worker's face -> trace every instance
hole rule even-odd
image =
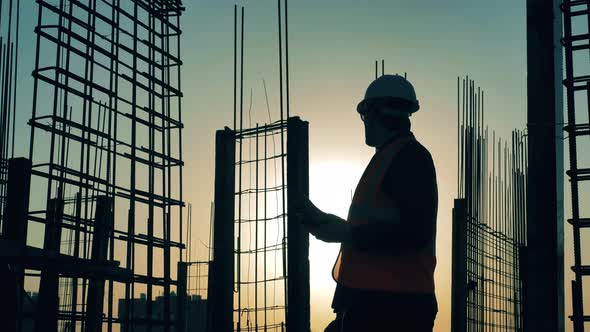
[[[384,144],[396,134],[395,130],[390,129],[383,124],[382,112],[387,112],[389,118],[392,118],[406,116],[402,111],[398,115],[396,111],[389,109],[373,109],[368,112],[362,117],[365,130],[365,143],[369,146],[377,148],[382,146]]]

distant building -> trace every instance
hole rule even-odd
[[[186,324],[185,331],[198,332],[206,332],[206,326],[207,300],[198,295],[187,296],[186,313]],[[147,299],[146,294],[142,293],[139,298],[132,299],[133,312],[130,317],[132,321],[135,321],[134,331],[139,332],[147,331],[145,320],[148,319],[146,311],[147,307]],[[164,296],[159,296],[152,302],[152,315],[151,319],[158,321],[163,321],[164,305]],[[118,316],[121,321],[121,330],[124,331],[126,323],[127,313],[128,312],[125,299],[119,299],[118,312]],[[170,300],[171,320],[174,321],[177,316],[177,296],[173,291],[170,295]],[[164,331],[164,327],[154,322],[152,329],[153,332],[157,332]]]

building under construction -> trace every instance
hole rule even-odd
[[[527,176],[526,141],[521,132],[514,131],[511,140],[502,140],[485,124],[484,93],[470,78],[458,81],[458,132],[457,157],[458,165],[457,190],[458,196],[454,203],[453,217],[452,280],[452,332],[481,331],[523,331],[522,317],[523,305],[522,296],[521,254],[526,244],[526,180]]]
[[[15,158],[17,102],[21,0],[0,1],[0,290],[4,305],[0,315],[3,331],[213,331],[310,331],[309,234],[290,214],[295,203],[309,195],[309,124],[290,113],[288,23],[287,0],[277,0],[279,89],[280,107],[272,116],[267,98],[268,121],[254,123],[244,111],[244,8],[234,7],[234,124],[216,132],[215,153],[215,201],[212,207],[211,249],[207,261],[193,261],[191,254],[192,218],[183,196],[183,154],[181,18],[185,9],[181,0],[36,0],[35,39],[31,90],[30,141],[26,158]],[[590,227],[581,195],[584,182],[590,179],[581,138],[590,134],[588,54],[590,47],[590,1],[528,0],[527,4],[528,106],[526,131],[513,131],[511,139],[502,140],[486,127],[483,94],[470,79],[458,80],[457,195],[453,212],[453,240],[452,331],[562,331],[569,317],[575,332],[583,332],[590,319],[584,308],[583,277],[590,275],[590,266],[583,261],[583,229]],[[564,219],[573,226],[572,316],[564,315]],[[564,216],[563,176],[568,175],[571,192],[571,212]],[[569,170],[563,170],[563,141],[568,140]],[[567,120],[563,119],[563,103],[567,106]]]
[[[308,124],[297,117],[290,117],[289,104],[289,91],[287,6],[278,0],[277,12],[279,43],[279,77],[280,103],[278,117],[273,120],[269,107],[268,124],[253,124],[250,117],[246,116],[243,109],[243,90],[244,10],[242,6],[238,25],[238,7],[234,7],[234,106],[233,129],[227,127],[216,134],[215,166],[215,193],[213,233],[213,255],[210,267],[208,287],[209,314],[208,331],[310,331],[309,248],[309,235],[297,219],[288,217],[294,203],[309,195],[309,159]]]
[[[11,103],[3,104],[3,169],[3,184],[2,254],[8,265],[2,266],[2,293],[6,294],[11,311],[2,321],[9,331],[183,331],[185,324],[174,312],[186,305],[186,295],[186,269],[183,265],[183,249],[182,140],[180,20],[184,8],[180,0],[88,1],[65,0],[55,1],[39,0],[37,4],[36,45],[34,65],[33,108],[30,118],[31,136],[28,158],[8,159]],[[3,53],[4,87],[10,86],[15,59],[12,44],[18,41],[9,30]],[[8,21],[18,20],[20,1],[10,1]],[[10,100],[10,90],[3,90],[3,99]],[[25,288],[37,290],[36,294],[24,292]],[[27,246],[27,239],[35,245]]]

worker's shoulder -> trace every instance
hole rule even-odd
[[[436,181],[436,171],[432,157],[428,149],[417,140],[413,139],[404,144],[404,146],[400,149],[396,158],[394,158],[388,168],[385,178],[385,183],[394,184],[394,188],[425,188],[427,185]]]
[[[431,153],[421,142],[416,139],[413,139],[408,142],[405,145],[400,151],[400,155],[403,155],[406,160],[422,161],[431,163],[433,162]]]

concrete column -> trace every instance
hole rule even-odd
[[[3,219],[2,239],[14,242],[18,246],[23,248],[26,246],[27,228],[27,222],[30,188],[31,168],[31,164],[30,160],[23,158],[14,158],[9,160],[8,169],[8,173],[7,194]],[[0,266],[0,298],[6,299],[5,303],[13,304],[15,305],[8,305],[5,310],[0,310],[0,320],[7,331],[19,331],[19,323],[23,321],[22,312],[24,285],[24,270],[23,265],[2,263]]]
[[[227,128],[216,132],[215,175],[215,190],[214,197],[215,201],[214,212],[213,261],[210,267],[210,274],[208,290],[208,331],[223,332],[233,332],[233,300],[234,278],[234,239],[235,233],[234,229],[235,189],[235,133]]]
[[[48,265],[41,271],[41,275],[35,325],[35,332],[53,331],[57,331],[57,327],[59,299],[58,295],[59,285],[59,272],[56,266]],[[44,253],[46,257],[55,257],[60,254],[61,228],[64,204],[62,198],[55,198],[48,201],[46,214],[44,244]]]
[[[106,196],[98,196],[96,199],[96,205],[92,243],[91,260],[99,264],[107,260],[108,249],[109,245],[109,239],[112,234],[114,223],[112,210],[113,206],[113,199]],[[88,297],[87,303],[86,330],[89,332],[100,332],[102,329],[102,321],[104,301],[104,290],[105,280],[104,276],[98,275],[89,280]]]
[[[467,234],[466,230],[465,199],[454,199],[452,233],[452,286],[451,319],[451,332],[466,332],[466,315],[467,293],[466,250],[467,252],[466,239]]]
[[[287,304],[288,308],[286,322],[287,331],[293,331],[310,332],[310,311],[309,234],[297,219],[289,217],[293,203],[309,195],[309,153],[308,122],[304,122],[298,117],[288,118],[287,135],[287,187],[288,239],[287,250],[288,260],[287,272],[288,276],[287,285],[288,289],[287,293],[288,299]]]
[[[562,72],[561,19],[558,0],[527,0],[527,100],[528,156],[527,231],[526,268],[523,288],[524,327],[525,331],[564,331],[563,267],[563,147],[562,134],[563,112],[562,105],[563,101]]]
[[[176,323],[176,332],[185,332],[187,327],[186,328],[187,296],[187,274],[188,264],[185,262],[178,262],[177,267],[177,277],[178,281],[177,290],[177,300]]]

